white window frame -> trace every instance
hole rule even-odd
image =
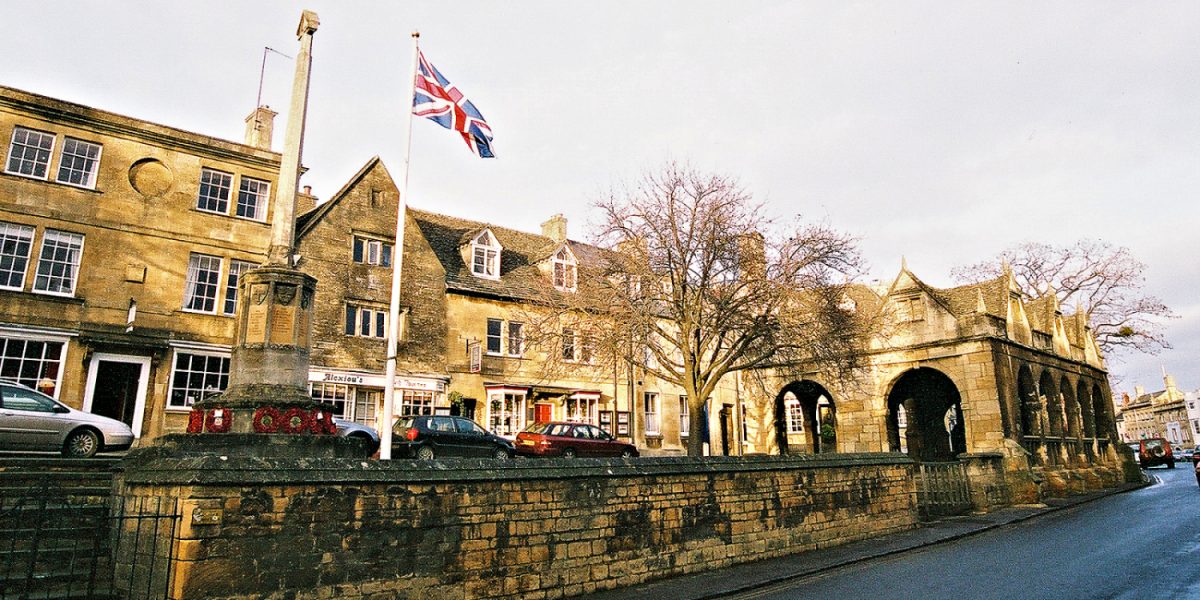
[[[222,392],[228,387],[231,354],[227,352],[219,352],[176,348],[172,357],[166,411],[190,411],[195,401],[201,400],[212,394]],[[181,387],[177,386],[176,379],[179,369],[179,358],[184,355],[189,356],[200,356],[209,359],[224,360],[225,369],[224,374],[193,370],[189,368],[188,373],[196,372],[203,373],[202,378],[216,377],[218,382],[224,379],[224,386],[205,387],[196,389],[189,386]],[[182,389],[201,393],[199,397],[193,398],[192,403],[187,403],[186,397],[182,405],[175,403],[174,399],[176,392]]]
[[[309,395],[315,401],[332,405],[336,408],[340,406],[340,411],[335,410],[333,416],[338,419],[353,420],[354,401],[353,386],[346,384],[330,382],[309,382]]]
[[[386,339],[388,332],[388,310],[347,301],[345,314],[346,320],[344,324],[343,333],[347,336],[374,339]],[[351,325],[349,321],[350,309],[354,310],[354,318],[352,331],[348,332],[346,330]],[[369,323],[367,334],[362,333],[362,327],[364,320],[365,315]],[[382,315],[382,326],[379,321],[379,315]]]
[[[255,263],[233,259],[231,259],[225,278],[226,283],[225,288],[225,296],[222,302],[222,314],[232,316],[237,314],[238,291],[240,284],[242,274],[256,267]]]
[[[489,355],[494,356],[498,356],[503,354],[503,345],[505,333],[505,326],[503,320],[494,318],[487,318],[485,328],[484,352]],[[495,334],[492,330],[494,324],[496,328]]]
[[[659,421],[660,410],[659,401],[659,394],[656,392],[643,392],[643,419],[645,436],[654,436],[661,435],[661,429]]]
[[[527,391],[506,388],[488,390],[486,408],[488,429],[497,435],[507,438],[511,438],[524,429],[527,421],[527,409],[528,395]],[[493,403],[498,403],[500,410],[496,412],[493,408]]]
[[[216,314],[220,303],[221,281],[221,276],[224,269],[224,259],[218,256],[194,252],[190,254],[185,279],[185,286],[182,310],[186,312],[205,314]],[[211,309],[193,308],[194,300],[205,298],[201,296],[197,296],[197,292],[202,290],[201,286],[212,286]],[[201,263],[214,261],[216,261],[215,275],[211,284],[207,282],[201,282],[199,278],[202,270],[206,273],[214,273],[211,268],[202,268]]]
[[[470,270],[473,276],[482,278],[496,280],[500,279],[500,256],[503,249],[490,230],[484,230],[472,240],[470,250]],[[481,262],[476,260],[482,256]],[[479,265],[482,271],[476,269]]]
[[[33,292],[50,295],[69,297],[74,296],[77,286],[85,239],[85,235],[59,230],[47,229],[43,232],[41,248],[39,252],[33,287]],[[70,269],[70,275],[65,279],[70,282],[70,288],[66,291],[49,289],[49,282],[60,280],[62,276],[53,275],[53,270],[55,265],[67,265]],[[54,244],[64,244],[72,254],[70,259],[66,261],[46,257],[47,244],[52,239]],[[43,274],[43,266],[49,267],[51,273]],[[41,283],[45,277],[46,284]],[[51,248],[52,253],[57,248]]]
[[[56,139],[56,134],[21,126],[14,126],[8,151],[5,160],[5,173],[46,181],[50,175],[50,166],[52,161]],[[20,143],[21,151],[16,170],[11,169],[14,158],[14,150],[18,146],[17,137],[20,132],[26,132],[26,141]],[[50,141],[50,148],[43,148],[38,144],[32,145],[28,143],[28,134],[35,134],[40,140],[48,137]],[[21,172],[21,166],[25,163],[30,163],[32,168],[30,173]],[[35,154],[32,160],[25,158],[25,152],[31,148]],[[45,170],[41,176],[35,174],[39,165]],[[42,162],[42,152],[44,152],[44,162]]]
[[[690,407],[688,403],[688,397],[685,395],[680,395],[679,398],[680,436],[682,438],[690,437]]]
[[[14,223],[0,222],[0,262],[6,258],[11,258],[12,267],[7,271],[0,273],[0,278],[6,281],[13,275],[20,272],[20,281],[15,285],[6,285],[0,282],[0,289],[23,290],[25,285],[36,232],[35,227]],[[14,246],[13,252],[9,253],[4,249],[10,244]],[[20,255],[19,249],[24,244],[24,256]],[[21,263],[20,268],[17,268],[17,263]]]
[[[59,158],[59,166],[55,181],[66,185],[94,190],[104,145],[72,137],[65,135],[64,143]],[[76,153],[68,154],[68,149],[72,143],[89,150],[94,147],[96,151],[94,158]],[[83,174],[83,180],[80,184],[70,181],[70,176],[75,173]],[[75,161],[81,161],[85,169],[75,168]],[[66,163],[69,158],[72,162],[70,166]],[[64,170],[67,174],[67,178],[64,178]]]
[[[398,391],[400,396],[399,408],[396,414],[401,417],[408,416],[429,415],[433,415],[435,406],[436,398],[435,392],[427,390],[415,390],[403,389]]]
[[[234,174],[216,169],[206,167],[202,167],[199,187],[196,201],[194,205],[198,211],[214,214],[228,215],[230,210],[231,198],[233,191]],[[206,183],[204,177],[208,174],[227,178],[224,185],[214,185],[211,181]],[[224,190],[224,198],[216,196],[207,196],[203,195],[206,184],[212,190]],[[202,202],[209,203],[214,201],[218,203],[224,202],[224,207],[219,209],[202,206]]]
[[[352,244],[352,260],[357,263],[377,266],[390,267],[392,258],[393,244],[387,241],[361,236],[354,234]]]
[[[572,292],[576,291],[577,281],[577,263],[574,256],[565,245],[554,255],[552,262],[553,267],[552,272],[553,284],[555,288],[564,291]]]
[[[67,338],[51,337],[44,337],[5,330],[0,332],[0,379],[17,382],[46,393],[38,384],[44,379],[52,379],[46,376],[46,365],[55,363],[53,382],[53,389],[48,395],[59,399],[64,374],[66,353],[69,342]],[[37,361],[37,380],[31,380],[23,375],[26,371],[25,363]],[[41,356],[28,356],[28,346],[30,342],[43,344]],[[17,376],[7,376],[5,367],[10,361],[15,361]],[[59,344],[58,356],[54,357],[47,352],[47,344]],[[19,353],[7,354],[8,345],[21,342]]]
[[[232,208],[232,216],[263,223],[266,219],[267,206],[269,201],[271,185],[269,181],[247,176],[239,175],[237,199]],[[253,215],[240,215],[243,206],[249,206],[248,202],[244,203],[242,198],[253,198]]]
[[[787,433],[792,434],[804,433],[804,423],[803,408],[799,400],[792,395],[784,401],[785,407],[785,413],[787,429]]]

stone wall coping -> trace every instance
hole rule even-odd
[[[997,459],[997,460],[1005,458],[1005,454],[1001,452],[991,451],[980,451],[982,452],[963,453],[959,454],[957,458],[964,459]]]
[[[724,474],[914,464],[911,459],[900,453],[846,453],[825,455],[732,457],[655,457],[632,460],[616,459],[515,459],[504,462],[493,459],[447,459],[424,462],[404,460],[387,461],[339,458],[256,457],[209,455],[185,457],[147,457],[141,460],[125,460],[117,469],[119,478],[127,484],[217,486],[254,484],[269,485],[426,483],[484,481],[524,481],[593,478],[616,478],[708,474]]]

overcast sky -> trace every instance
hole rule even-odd
[[[571,236],[586,239],[591,204],[602,191],[673,159],[734,176],[777,214],[819,219],[859,236],[874,279],[893,279],[903,256],[916,274],[934,286],[950,287],[950,268],[982,260],[1028,239],[1066,244],[1087,236],[1126,246],[1147,265],[1146,288],[1182,316],[1167,326],[1172,351],[1108,361],[1119,389],[1162,389],[1161,365],[1187,390],[1200,388],[1200,39],[1199,2],[648,2],[225,2],[6,2],[0,46],[0,84],[239,142],[257,94],[264,45],[295,56],[295,32],[302,7],[318,12],[303,181],[326,199],[375,154],[400,177],[413,29],[420,30],[424,55],[474,102],[494,128],[496,160],[476,159],[457,136],[427,121],[415,121],[409,202],[416,207],[531,231],[554,212],[568,216]],[[263,102],[286,112],[294,64],[273,54],[267,58]],[[286,113],[277,120],[276,150],[282,142]]]

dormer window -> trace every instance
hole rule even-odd
[[[557,289],[565,291],[574,291],[576,287],[577,274],[576,261],[573,255],[568,248],[564,246],[553,256],[553,284]]]
[[[500,257],[501,247],[494,237],[489,231],[485,230],[474,239],[471,244],[471,271],[473,275],[491,279],[499,279],[500,268]]]

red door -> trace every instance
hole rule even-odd
[[[548,422],[552,420],[552,405],[539,403],[535,405],[535,422],[540,423]]]

